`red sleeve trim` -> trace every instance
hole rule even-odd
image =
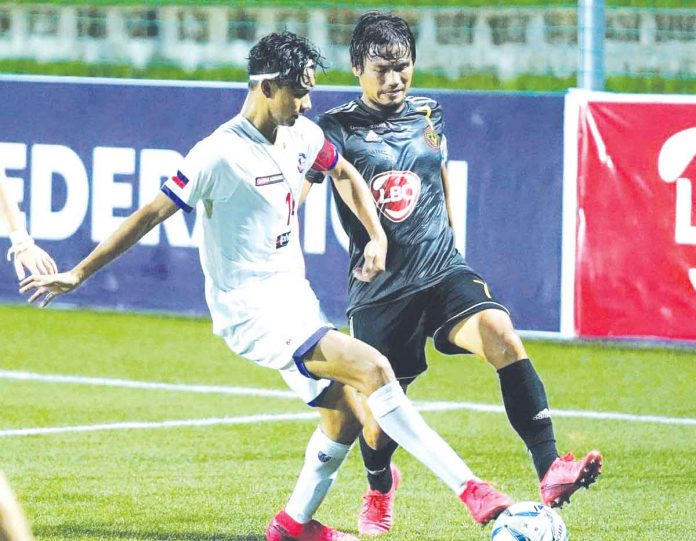
[[[332,143],[325,139],[322,147],[318,154],[314,163],[311,168],[316,171],[323,172],[334,169],[337,163],[339,154],[336,148]]]

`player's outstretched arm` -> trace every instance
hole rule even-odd
[[[40,307],[45,307],[57,296],[67,293],[78,287],[88,278],[131,247],[154,227],[176,212],[178,208],[174,202],[161,192],[152,202],[129,216],[113,234],[100,244],[84,259],[70,271],[58,274],[40,275],[35,274],[23,280],[20,284],[20,293],[32,293],[28,301],[32,303],[41,299]]]
[[[20,222],[19,208],[14,200],[10,197],[4,184],[4,176],[0,171],[0,216],[6,222],[12,246],[8,252],[8,261],[14,256],[14,263],[15,271],[19,280],[25,277],[25,267],[32,273],[57,273],[57,268],[55,262],[46,252],[36,245]]]
[[[372,281],[377,275],[385,270],[387,247],[387,238],[379,220],[378,214],[371,195],[364,179],[352,164],[339,155],[335,168],[328,172],[332,179],[340,197],[357,217],[366,229],[370,239],[364,250],[364,263],[362,268],[354,269],[353,273],[356,278],[365,281]]]

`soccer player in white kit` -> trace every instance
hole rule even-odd
[[[21,282],[20,293],[33,292],[29,300],[45,306],[57,296],[71,291],[178,210],[203,212],[203,237],[200,253],[214,332],[224,338],[232,351],[260,365],[279,370],[285,381],[304,401],[318,409],[321,421],[306,447],[305,461],[295,488],[285,507],[274,517],[266,532],[267,541],[352,541],[356,537],[332,529],[312,520],[361,428],[357,391],[367,396],[367,405],[384,432],[427,466],[465,502],[478,522],[487,522],[513,501],[478,479],[442,438],[427,425],[400,388],[387,359],[372,347],[338,331],[322,316],[317,299],[307,282],[299,240],[296,207],[308,168],[329,173],[339,194],[364,225],[370,237],[360,267],[355,269],[356,277],[370,281],[385,268],[387,242],[371,196],[362,177],[324,137],[321,128],[301,115],[311,107],[309,93],[315,83],[315,70],[323,60],[317,49],[307,40],[289,32],[265,36],[249,51],[249,93],[240,113],[193,147],[176,173],[162,186],[162,192],[149,204],[132,214],[113,234],[70,271],[52,275],[34,275]]]

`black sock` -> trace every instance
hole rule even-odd
[[[390,467],[392,455],[398,447],[397,443],[390,439],[387,445],[379,449],[374,449],[369,446],[361,433],[359,437],[361,451],[364,463],[367,473],[368,482],[371,489],[386,493],[391,489],[393,481]]]
[[[508,418],[510,423],[520,436],[530,451],[538,477],[541,479],[558,455],[551,418],[548,409],[548,404],[544,386],[529,359],[523,359],[498,370],[503,400]]]

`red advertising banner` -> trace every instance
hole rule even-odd
[[[651,337],[696,341],[696,100],[660,98],[628,97],[587,94],[590,99],[580,100],[578,130],[577,195],[577,232],[574,316],[577,335],[583,337]]]

